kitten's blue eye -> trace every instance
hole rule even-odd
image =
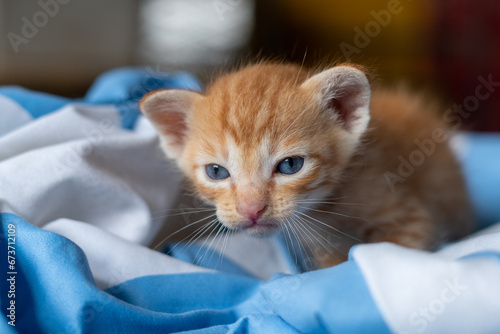
[[[287,174],[294,174],[298,172],[302,167],[304,163],[304,159],[301,157],[287,157],[280,162],[277,167],[277,171],[278,173]]]
[[[205,166],[205,169],[206,173],[211,179],[216,180],[222,180],[228,178],[230,175],[227,169],[219,165],[215,164],[210,164]]]

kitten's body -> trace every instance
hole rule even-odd
[[[462,237],[471,232],[472,220],[464,182],[460,167],[448,144],[446,126],[438,119],[433,106],[425,103],[421,96],[412,96],[403,90],[375,90],[372,95],[370,124],[356,152],[342,176],[342,181],[330,197],[340,198],[337,205],[326,205],[318,210],[339,213],[333,217],[325,212],[320,219],[331,222],[338,228],[366,242],[374,242],[387,241],[414,248],[431,250],[436,248],[445,242]],[[326,257],[325,262],[336,262],[337,258]],[[342,205],[345,201],[353,204]]]
[[[218,78],[204,94],[179,91],[158,91],[144,98],[141,109],[153,121],[161,136],[163,148],[169,157],[174,158],[203,198],[216,205],[218,219],[229,228],[243,229],[252,234],[265,235],[273,232],[283,225],[298,233],[311,251],[319,245],[327,248],[339,243],[327,237],[325,233],[366,242],[388,241],[415,248],[432,249],[444,241],[466,235],[471,221],[465,188],[459,167],[445,140],[445,127],[419,98],[412,97],[402,91],[375,91],[370,99],[370,87],[363,72],[353,65],[340,66],[318,74],[290,65],[258,64]],[[321,267],[338,262],[338,254],[320,258]],[[298,159],[302,159],[304,165],[296,172]],[[330,227],[336,228],[354,238],[336,232]],[[228,174],[218,174],[222,170]]]

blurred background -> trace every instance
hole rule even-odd
[[[149,71],[158,72],[181,70],[192,72],[204,83],[220,68],[264,58],[301,63],[311,66],[337,61],[350,61],[363,64],[372,70],[380,82],[389,84],[405,81],[412,87],[429,91],[440,97],[446,106],[463,105],[473,111],[464,121],[465,129],[483,131],[500,131],[500,2],[496,0],[359,0],[355,1],[341,0],[109,0],[60,0],[14,1],[0,0],[0,85],[19,85],[36,90],[73,97],[83,96],[95,78],[104,71],[123,66],[147,66]]]

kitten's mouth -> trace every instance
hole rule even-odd
[[[265,222],[250,222],[250,223],[246,225],[241,227],[245,232],[255,236],[268,236],[272,234],[278,230],[279,226],[271,222],[267,222],[263,221]]]

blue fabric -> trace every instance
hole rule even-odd
[[[461,260],[476,259],[481,259],[490,258],[496,260],[500,265],[500,253],[493,252],[489,251],[482,251],[480,252],[479,252],[467,255],[460,258]]]
[[[287,322],[302,332],[319,333],[390,333],[385,321],[381,321],[381,316],[371,296],[364,279],[356,263],[351,260],[337,266],[330,268],[297,275],[287,276],[271,281],[261,288],[263,296],[271,303],[274,313],[278,314]]]
[[[131,129],[140,114],[138,107],[138,103],[144,95],[151,91],[158,89],[184,89],[198,91],[203,90],[197,80],[190,74],[182,72],[173,73],[161,72],[159,68],[153,69],[149,67],[145,69],[139,68],[130,68],[118,69],[107,72],[100,76],[89,90],[84,99],[85,102],[93,104],[114,104],[118,109],[122,118],[122,127]]]
[[[221,270],[235,274],[252,278],[257,278],[237,264],[224,256],[216,250],[212,249],[210,243],[206,245],[200,245],[196,243],[182,242],[166,246],[163,252],[182,261],[199,265],[205,268],[217,270]],[[298,250],[302,247],[295,239],[287,240],[279,235],[275,235],[273,240],[278,247],[281,254],[281,258],[285,260],[291,273],[296,274],[307,271],[303,268],[307,268],[307,258],[299,256],[307,253]],[[290,248],[296,250],[293,252],[289,251],[288,241],[294,244]]]
[[[224,256],[216,250],[207,248],[195,243],[194,244],[184,243],[181,243],[167,246],[164,250],[165,253],[187,263],[192,263],[207,268],[217,270],[224,268],[225,271],[242,276],[245,276],[251,278],[256,278],[251,274],[240,266]]]
[[[20,87],[10,86],[0,87],[0,94],[10,98],[21,106],[35,119],[52,112],[72,102],[78,102],[92,104],[114,104],[120,112],[123,128],[132,129],[140,113],[138,105],[141,98],[149,92],[158,89],[185,89],[197,91],[202,91],[201,86],[193,76],[187,73],[181,72],[174,73],[162,72],[158,69],[144,68],[123,68],[106,72],[97,79],[83,99],[73,99],[64,98],[45,93],[31,91]]]
[[[70,99],[60,97],[44,93],[31,91],[20,87],[12,86],[0,87],[0,94],[10,98],[21,106],[35,119],[45,115],[58,109],[71,102]]]
[[[293,276],[277,275],[267,282],[227,273],[202,273],[148,276],[130,280],[105,291],[99,290],[95,285],[83,251],[71,241],[59,235],[36,228],[16,215],[3,213],[0,218],[2,224],[1,249],[0,257],[6,258],[6,244],[9,225],[15,225],[16,271],[15,279],[16,327],[10,327],[20,333],[30,332],[97,333],[145,333],[193,331],[200,333],[299,333],[303,332],[326,333],[338,332],[347,333],[369,332],[374,333],[390,333],[373,301],[355,262],[351,261],[333,268]],[[0,296],[4,315],[0,321],[0,328],[4,328],[7,321],[6,310],[9,300],[3,292]],[[7,271],[4,265],[0,285],[2,292],[8,291]]]
[[[468,142],[466,156],[462,159],[462,163],[475,213],[479,229],[483,228],[500,221],[500,134],[474,133],[469,133],[466,138]]]

